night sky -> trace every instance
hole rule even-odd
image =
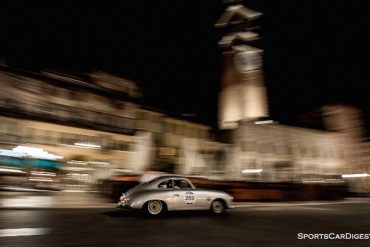
[[[217,101],[222,63],[221,53],[217,45],[222,32],[212,27],[226,6],[219,0],[205,0],[91,1],[18,1],[1,2],[0,13],[1,36],[0,55],[9,65],[36,70],[43,67],[54,67],[78,73],[99,69],[134,80],[142,87],[144,95],[144,103],[165,110],[178,113],[197,113],[196,120],[215,125],[217,121]],[[259,31],[262,38],[258,45],[265,50],[264,57],[266,83],[268,90],[270,113],[271,117],[283,123],[297,124],[297,116],[328,103],[344,103],[361,107],[368,123],[370,114],[367,85],[370,80],[370,64],[369,60],[370,46],[370,8],[365,1],[316,1],[256,0],[246,2],[247,6],[264,13]]]

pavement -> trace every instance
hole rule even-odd
[[[116,205],[116,203],[110,201],[106,198],[98,193],[93,192],[73,191],[45,191],[23,191],[19,192],[11,191],[0,191],[0,209],[63,209],[94,208],[114,208]]]
[[[370,234],[370,203],[363,201],[348,200],[341,202],[330,202],[272,203],[259,203],[251,204],[247,207],[238,207],[224,215],[217,216],[204,212],[180,212],[170,213],[160,217],[146,217],[134,211],[118,210],[110,208],[66,209],[60,208],[53,210],[42,209],[38,210],[26,209],[21,210],[5,209],[0,210],[0,247],[85,246],[155,246],[167,247],[210,246],[214,247],[223,246],[233,247],[246,246],[274,246],[278,247],[297,246],[334,246],[338,247],[349,246],[370,246],[370,240],[334,239],[330,240],[308,239],[300,240],[298,234],[340,234],[337,236],[348,234]]]

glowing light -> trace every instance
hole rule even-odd
[[[255,121],[255,124],[271,124],[275,122],[272,120],[265,120],[263,121]]]
[[[244,173],[260,173],[264,170],[262,169],[245,169],[240,172]]]
[[[0,167],[0,172],[16,173],[27,173],[18,169],[14,169],[10,168]]]
[[[15,229],[0,229],[0,237],[23,236],[42,235],[48,234],[50,230],[50,228],[17,228]]]
[[[29,177],[29,181],[46,182],[53,182],[53,179],[49,178],[34,177],[30,178]]]
[[[112,165],[108,162],[100,161],[89,161],[88,164],[92,165],[103,166],[107,166]]]
[[[95,148],[100,149],[101,147],[101,146],[96,144],[90,143],[74,143],[75,147],[76,146],[87,148]]]
[[[0,154],[1,156],[14,157],[18,157],[18,158],[22,157],[22,154],[14,152],[15,151],[10,150],[0,149]]]
[[[55,173],[51,172],[35,171],[31,171],[31,175],[38,176],[50,176],[55,177],[56,175]]]
[[[63,167],[60,169],[68,171],[92,171],[93,169],[94,168],[84,167]]]
[[[363,173],[359,174],[344,174],[343,173],[342,178],[357,178],[366,177],[370,176],[366,173]]]
[[[52,154],[47,152],[42,149],[38,148],[23,146],[16,146],[18,147],[11,149],[13,150],[0,150],[0,155],[12,157],[29,157],[33,158],[54,160],[59,159],[63,159],[63,156],[60,156]]]
[[[87,165],[87,161],[80,161],[76,160],[72,160],[67,162],[69,164],[83,165]]]

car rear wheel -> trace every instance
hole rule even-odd
[[[225,212],[225,208],[226,209],[224,204],[222,200],[217,199],[213,201],[211,205],[211,209],[212,213],[217,214],[223,214]]]
[[[162,202],[158,200],[151,200],[153,201],[149,201],[146,206],[146,210],[149,215],[157,215],[161,214],[164,210],[164,206]]]

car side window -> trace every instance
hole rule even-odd
[[[174,188],[177,189],[192,189],[192,187],[190,183],[188,183],[190,182],[184,179],[176,179],[178,180],[174,180]]]
[[[172,190],[172,180],[170,179],[171,180],[166,180],[162,182],[158,185],[158,188],[162,189],[166,189],[171,188]]]

